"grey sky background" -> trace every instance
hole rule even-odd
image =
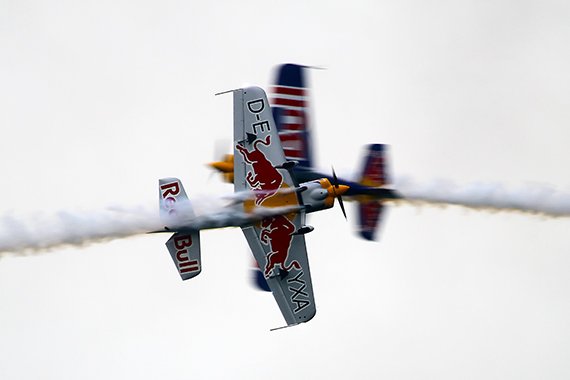
[[[310,73],[314,133],[318,165],[345,173],[360,166],[361,145],[372,142],[390,143],[393,173],[424,181],[441,178],[460,183],[492,181],[519,186],[535,182],[568,191],[570,96],[570,6],[564,1],[497,1],[301,2],[253,1],[205,3],[194,2],[68,1],[1,1],[0,6],[0,157],[2,172],[1,215],[157,203],[157,178],[175,175],[183,180],[190,197],[231,192],[232,187],[211,176],[204,163],[213,159],[214,140],[231,137],[231,97],[214,97],[214,93],[248,84],[269,85],[274,65],[288,61],[328,68]],[[248,284],[250,255],[240,229],[211,230],[202,234],[203,273],[195,279],[181,283],[164,245],[167,236],[144,236],[78,248],[57,249],[42,255],[0,258],[0,379],[143,379],[310,378],[567,379],[570,375],[570,300],[568,219],[549,219],[502,213],[493,214],[450,208],[391,207],[378,244],[358,240],[337,208],[310,217],[316,230],[306,237],[317,305],[317,317],[305,325],[270,333],[269,329],[284,324],[272,296],[254,291]]]

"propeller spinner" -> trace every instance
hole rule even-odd
[[[331,183],[332,193],[334,197],[338,199],[340,207],[345,218],[346,219],[348,218],[347,217],[343,201],[341,195],[345,193],[349,188],[349,186],[339,184],[338,179],[335,172],[334,167],[332,167],[333,182]]]

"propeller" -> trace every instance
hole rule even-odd
[[[341,196],[342,195],[336,192],[339,188],[339,184],[338,180],[334,167],[330,167],[332,168],[333,181],[332,186],[333,184],[333,191],[335,198],[338,198],[339,204],[345,219],[347,219],[347,217],[343,201]]]

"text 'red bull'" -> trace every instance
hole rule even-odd
[[[168,214],[174,214],[176,211],[174,207],[177,200],[176,198],[180,192],[180,184],[176,181],[169,183],[165,184],[160,187],[161,191],[161,195],[164,202],[163,207],[167,210]]]
[[[181,274],[193,272],[200,271],[200,264],[198,260],[191,260],[188,254],[188,250],[193,244],[191,235],[180,235],[175,237],[174,244],[176,250],[176,259],[179,270]]]

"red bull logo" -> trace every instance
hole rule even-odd
[[[189,256],[189,251],[188,251],[193,244],[192,237],[191,235],[184,235],[174,234],[174,247],[176,248],[176,252],[175,256],[177,264],[180,274],[182,274],[200,271],[200,264],[198,260],[191,260]]]
[[[301,269],[300,264],[295,260],[286,265],[289,251],[295,230],[295,225],[286,217],[282,215],[275,216],[263,219],[261,223],[261,228],[260,239],[262,243],[270,247],[264,272],[265,277],[268,279],[272,271],[278,264],[282,270],[288,271],[292,268]]]
[[[279,190],[283,187],[289,187],[284,182],[284,177],[270,159],[272,155],[266,156],[265,152],[271,152],[272,148],[279,149],[279,140],[273,142],[276,146],[271,146],[273,138],[279,138],[275,134],[271,136],[272,126],[269,119],[271,115],[263,112],[268,110],[265,106],[265,99],[261,98],[247,102],[247,110],[251,115],[251,127],[247,133],[249,144],[236,144],[235,149],[242,156],[246,166],[245,180],[256,196],[252,204],[258,206],[275,207],[298,204],[296,193],[280,194]],[[278,215],[265,218],[259,223],[259,238],[262,244],[266,246],[266,264],[263,271],[265,278],[269,278],[277,267],[286,272],[294,268],[300,270],[301,266],[297,260],[288,261],[289,253],[296,229],[295,224],[290,220],[293,216]],[[247,210],[247,202],[243,205]],[[249,139],[254,136],[253,142]]]
[[[253,143],[253,150],[249,151],[248,149],[238,144],[236,146],[237,151],[242,155],[245,162],[251,166],[251,170],[246,174],[246,180],[251,188],[255,191],[255,204],[259,206],[265,199],[274,195],[279,189],[283,181],[283,177],[279,172],[267,158],[263,152],[259,149],[259,145],[269,146],[271,143],[271,136],[267,135],[265,140],[255,140]]]
[[[164,202],[162,207],[169,213],[167,214],[172,214],[176,213],[175,206],[176,200],[177,202],[177,197],[180,192],[180,185],[177,180],[176,182],[167,183],[160,186],[161,195]]]

